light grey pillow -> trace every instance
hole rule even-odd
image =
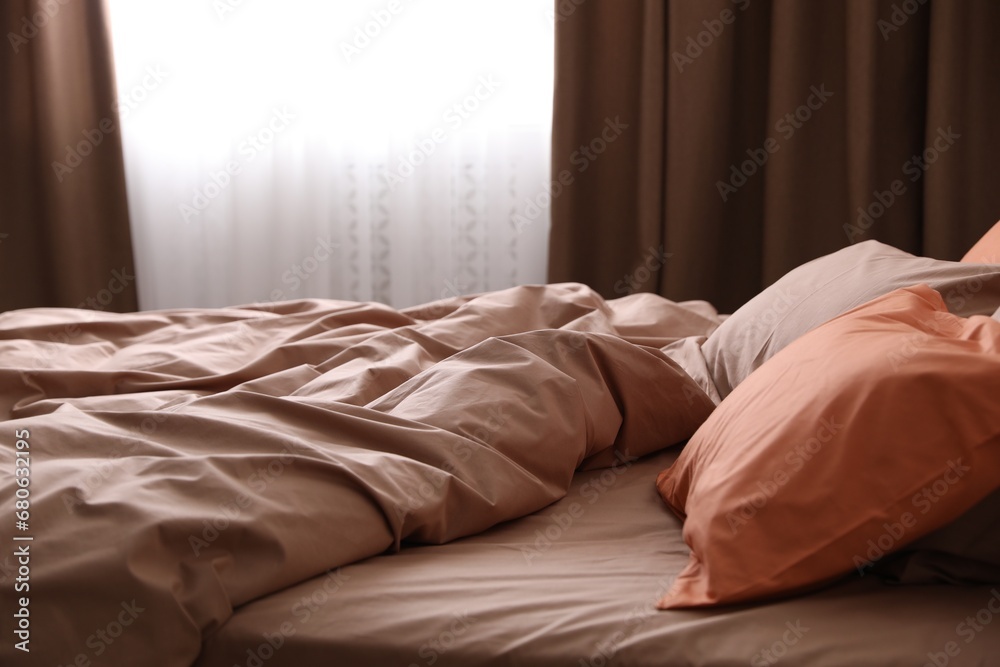
[[[1000,264],[959,263],[915,256],[890,246],[870,240],[843,249],[797,267],[739,309],[708,337],[702,348],[709,370],[720,395],[723,399],[754,370],[794,340],[823,323],[853,308],[897,289],[924,282],[941,293],[950,312],[959,316],[991,315],[1000,308]]]

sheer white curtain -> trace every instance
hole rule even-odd
[[[110,1],[127,177],[141,308],[216,306],[311,297],[382,301],[400,307],[452,295],[545,281],[554,42],[550,0],[351,0],[173,0],[169,2]]]

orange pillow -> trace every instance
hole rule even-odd
[[[998,222],[979,239],[980,240],[962,257],[961,262],[972,263],[988,263],[993,264],[1000,263],[1000,222]]]
[[[982,315],[965,319],[948,313],[940,294],[923,284],[889,293],[833,319],[796,340],[757,369],[724,400],[691,439],[673,466],[659,474],[656,485],[665,502],[684,520],[683,536],[691,550],[689,563],[659,604],[661,608],[695,607],[758,600],[811,589],[853,571],[863,574],[881,557],[949,523],[1000,486],[1000,323]]]

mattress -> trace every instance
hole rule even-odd
[[[1000,665],[1000,617],[1000,590],[987,586],[891,586],[874,577],[852,577],[816,593],[763,604],[727,607],[705,611],[657,611],[654,605],[686,563],[689,552],[681,537],[681,525],[655,493],[654,478],[678,455],[676,448],[632,462],[621,462],[613,468],[578,472],[566,497],[540,512],[446,545],[412,546],[344,567],[247,604],[205,642],[199,665],[291,666],[308,665],[426,666],[513,665],[524,667],[631,665],[642,666],[808,665],[817,667],[851,665]]]

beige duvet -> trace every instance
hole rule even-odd
[[[70,310],[29,310],[0,314],[0,452],[4,549],[0,554],[0,600],[3,612],[2,665],[190,665],[235,608],[355,561],[395,549],[402,540],[437,543],[468,535],[546,507],[566,494],[576,469],[628,461],[686,439],[711,410],[713,401],[670,355],[687,364],[680,338],[707,335],[719,322],[713,310],[704,303],[676,304],[645,294],[607,302],[580,285],[517,288],[398,312],[379,305],[307,300],[240,309],[167,311],[119,315]],[[30,468],[25,526],[14,523],[17,466]]]

